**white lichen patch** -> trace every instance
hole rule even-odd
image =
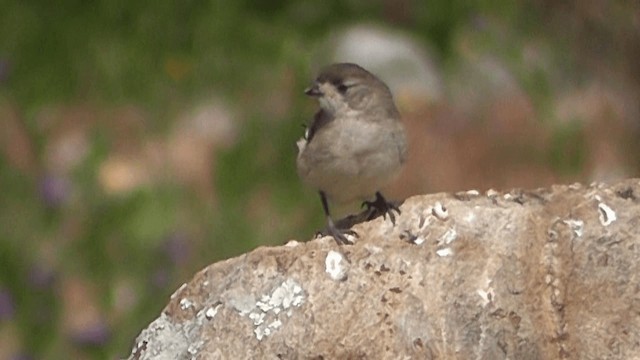
[[[244,316],[248,314],[255,309],[255,299],[252,295],[247,293],[242,290],[238,289],[233,289],[226,293],[227,297],[226,303],[231,307],[237,311],[239,315]]]
[[[600,213],[599,215],[599,219],[601,223],[603,226],[607,226],[617,220],[617,216],[614,210],[612,209],[607,205],[603,203],[599,203],[598,208]]]
[[[432,210],[432,214],[441,220],[445,220],[448,218],[449,214],[448,210],[443,206],[441,202],[438,201],[433,207]]]
[[[252,320],[255,326],[258,326],[264,323],[264,319],[266,315],[264,312],[251,312],[248,317]]]
[[[273,306],[274,308],[278,307],[282,307],[283,309],[287,309],[291,306],[298,306],[302,303],[304,298],[302,294],[302,288],[294,281],[288,278],[282,285],[278,287],[273,291],[269,300],[269,304]]]
[[[260,341],[261,340],[265,337],[270,335],[271,333],[271,329],[267,327],[257,327],[254,329],[254,333],[256,337],[256,339]]]
[[[256,305],[261,311],[266,312],[267,312],[273,309],[273,306],[269,304],[270,297],[268,296],[270,295],[264,295],[260,298],[262,299],[256,303]]]
[[[278,319],[277,319],[275,320],[269,324],[268,325],[269,328],[273,329],[277,329],[281,327],[283,322]]]
[[[581,237],[583,234],[584,226],[584,222],[581,220],[574,219],[570,219],[568,220],[564,220],[563,222],[570,227],[572,231],[576,237]]]
[[[436,254],[441,257],[447,257],[453,255],[453,250],[449,247],[441,249],[440,249],[436,251]]]
[[[330,278],[336,281],[341,281],[346,280],[349,266],[342,253],[336,251],[330,250],[327,254],[325,261],[325,270],[327,274],[329,274]]]
[[[204,341],[201,340],[191,344],[189,346],[187,349],[188,353],[193,356],[197,355],[204,344]]]
[[[252,321],[255,327],[254,332],[257,339],[260,340],[269,335],[282,326],[282,321],[279,317],[285,314],[289,317],[292,316],[291,308],[302,306],[305,300],[305,295],[301,286],[292,279],[287,279],[269,294],[265,294],[261,296],[259,301],[255,302],[252,311],[250,311],[248,316]]]

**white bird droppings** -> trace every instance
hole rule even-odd
[[[423,236],[419,236],[417,237],[416,237],[414,241],[413,241],[415,245],[419,245],[423,244],[426,240]]]
[[[490,189],[486,191],[486,196],[490,198],[494,198],[498,196],[499,194],[499,192],[493,189]]]
[[[217,314],[218,310],[221,305],[222,304],[217,304],[219,305],[213,306],[208,308],[205,313],[205,317],[209,320],[213,319]]]
[[[345,280],[347,276],[348,266],[346,261],[341,253],[336,251],[331,250],[327,254],[325,261],[325,270],[333,280],[337,281],[341,281]]]
[[[186,298],[182,298],[179,303],[182,310],[186,310],[194,306],[193,302]]]
[[[481,297],[482,301],[482,307],[485,307],[493,301],[494,294],[494,290],[491,287],[486,290],[482,289],[477,289],[477,294]]]
[[[449,247],[441,249],[440,249],[436,251],[436,254],[441,257],[445,257],[453,255],[453,250]]]
[[[449,214],[447,209],[443,206],[441,202],[436,202],[436,203],[432,209],[432,212],[434,216],[441,220],[445,220],[447,219]]]
[[[563,222],[570,227],[576,237],[581,237],[583,234],[584,227],[584,223],[582,220],[570,219],[568,220],[564,220]]]
[[[451,228],[450,227],[440,238],[438,243],[447,245],[451,243],[455,240],[456,240],[458,235],[455,229]]]
[[[603,226],[607,226],[617,220],[617,217],[615,211],[614,211],[607,205],[603,203],[598,203],[598,207],[600,214],[599,219],[601,223]]]

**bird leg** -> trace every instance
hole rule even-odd
[[[374,201],[364,201],[361,207],[366,207],[370,213],[367,220],[371,220],[381,214],[386,221],[386,215],[388,214],[391,221],[394,226],[395,224],[395,214],[392,212],[395,211],[399,214],[401,214],[399,207],[393,203],[387,201],[382,195],[379,191],[375,193],[376,197]]]
[[[349,244],[353,244],[353,242],[347,239],[346,235],[359,236],[355,231],[351,230],[340,229],[336,227],[330,215],[329,210],[328,201],[326,195],[323,191],[319,192],[321,199],[322,204],[327,220],[327,229],[328,235],[331,235],[337,243],[338,245]]]

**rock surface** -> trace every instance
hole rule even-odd
[[[216,263],[197,273],[191,281],[177,290],[162,313],[138,337],[129,359],[335,359],[339,358],[396,359],[410,358],[553,359],[629,359],[640,354],[640,179],[629,179],[610,186],[602,184],[559,186],[529,191],[441,194],[411,197],[404,202],[395,226],[381,218],[354,225],[360,236],[352,246],[338,246],[330,236],[303,243],[293,241],[282,247],[257,249],[239,257]]]

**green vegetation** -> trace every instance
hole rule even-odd
[[[537,114],[550,114],[558,74],[545,68],[522,65],[520,43],[539,28],[539,19],[546,15],[540,6],[503,1],[471,3],[445,0],[423,3],[380,1],[275,1],[263,2],[203,0],[136,2],[119,0],[46,2],[32,1],[4,1],[0,5],[0,229],[0,358],[75,359],[95,358],[108,359],[127,356],[137,333],[160,313],[171,293],[197,270],[217,260],[235,256],[261,245],[278,245],[290,239],[306,239],[324,223],[315,193],[299,183],[295,171],[295,142],[316,105],[301,95],[318,60],[318,45],[327,35],[356,22],[383,24],[409,32],[420,42],[431,44],[445,68],[458,60],[457,36],[471,25],[483,28],[482,19],[497,19],[510,34],[481,33],[473,42],[508,59],[506,64],[532,99]],[[210,100],[227,105],[233,115],[228,125],[235,130],[187,155],[180,161],[171,161],[184,130],[177,120]],[[546,158],[557,173],[575,175],[584,170],[587,145],[582,127],[570,123],[553,134]],[[178,166],[195,158],[189,154],[204,154],[205,171],[190,175]]]

